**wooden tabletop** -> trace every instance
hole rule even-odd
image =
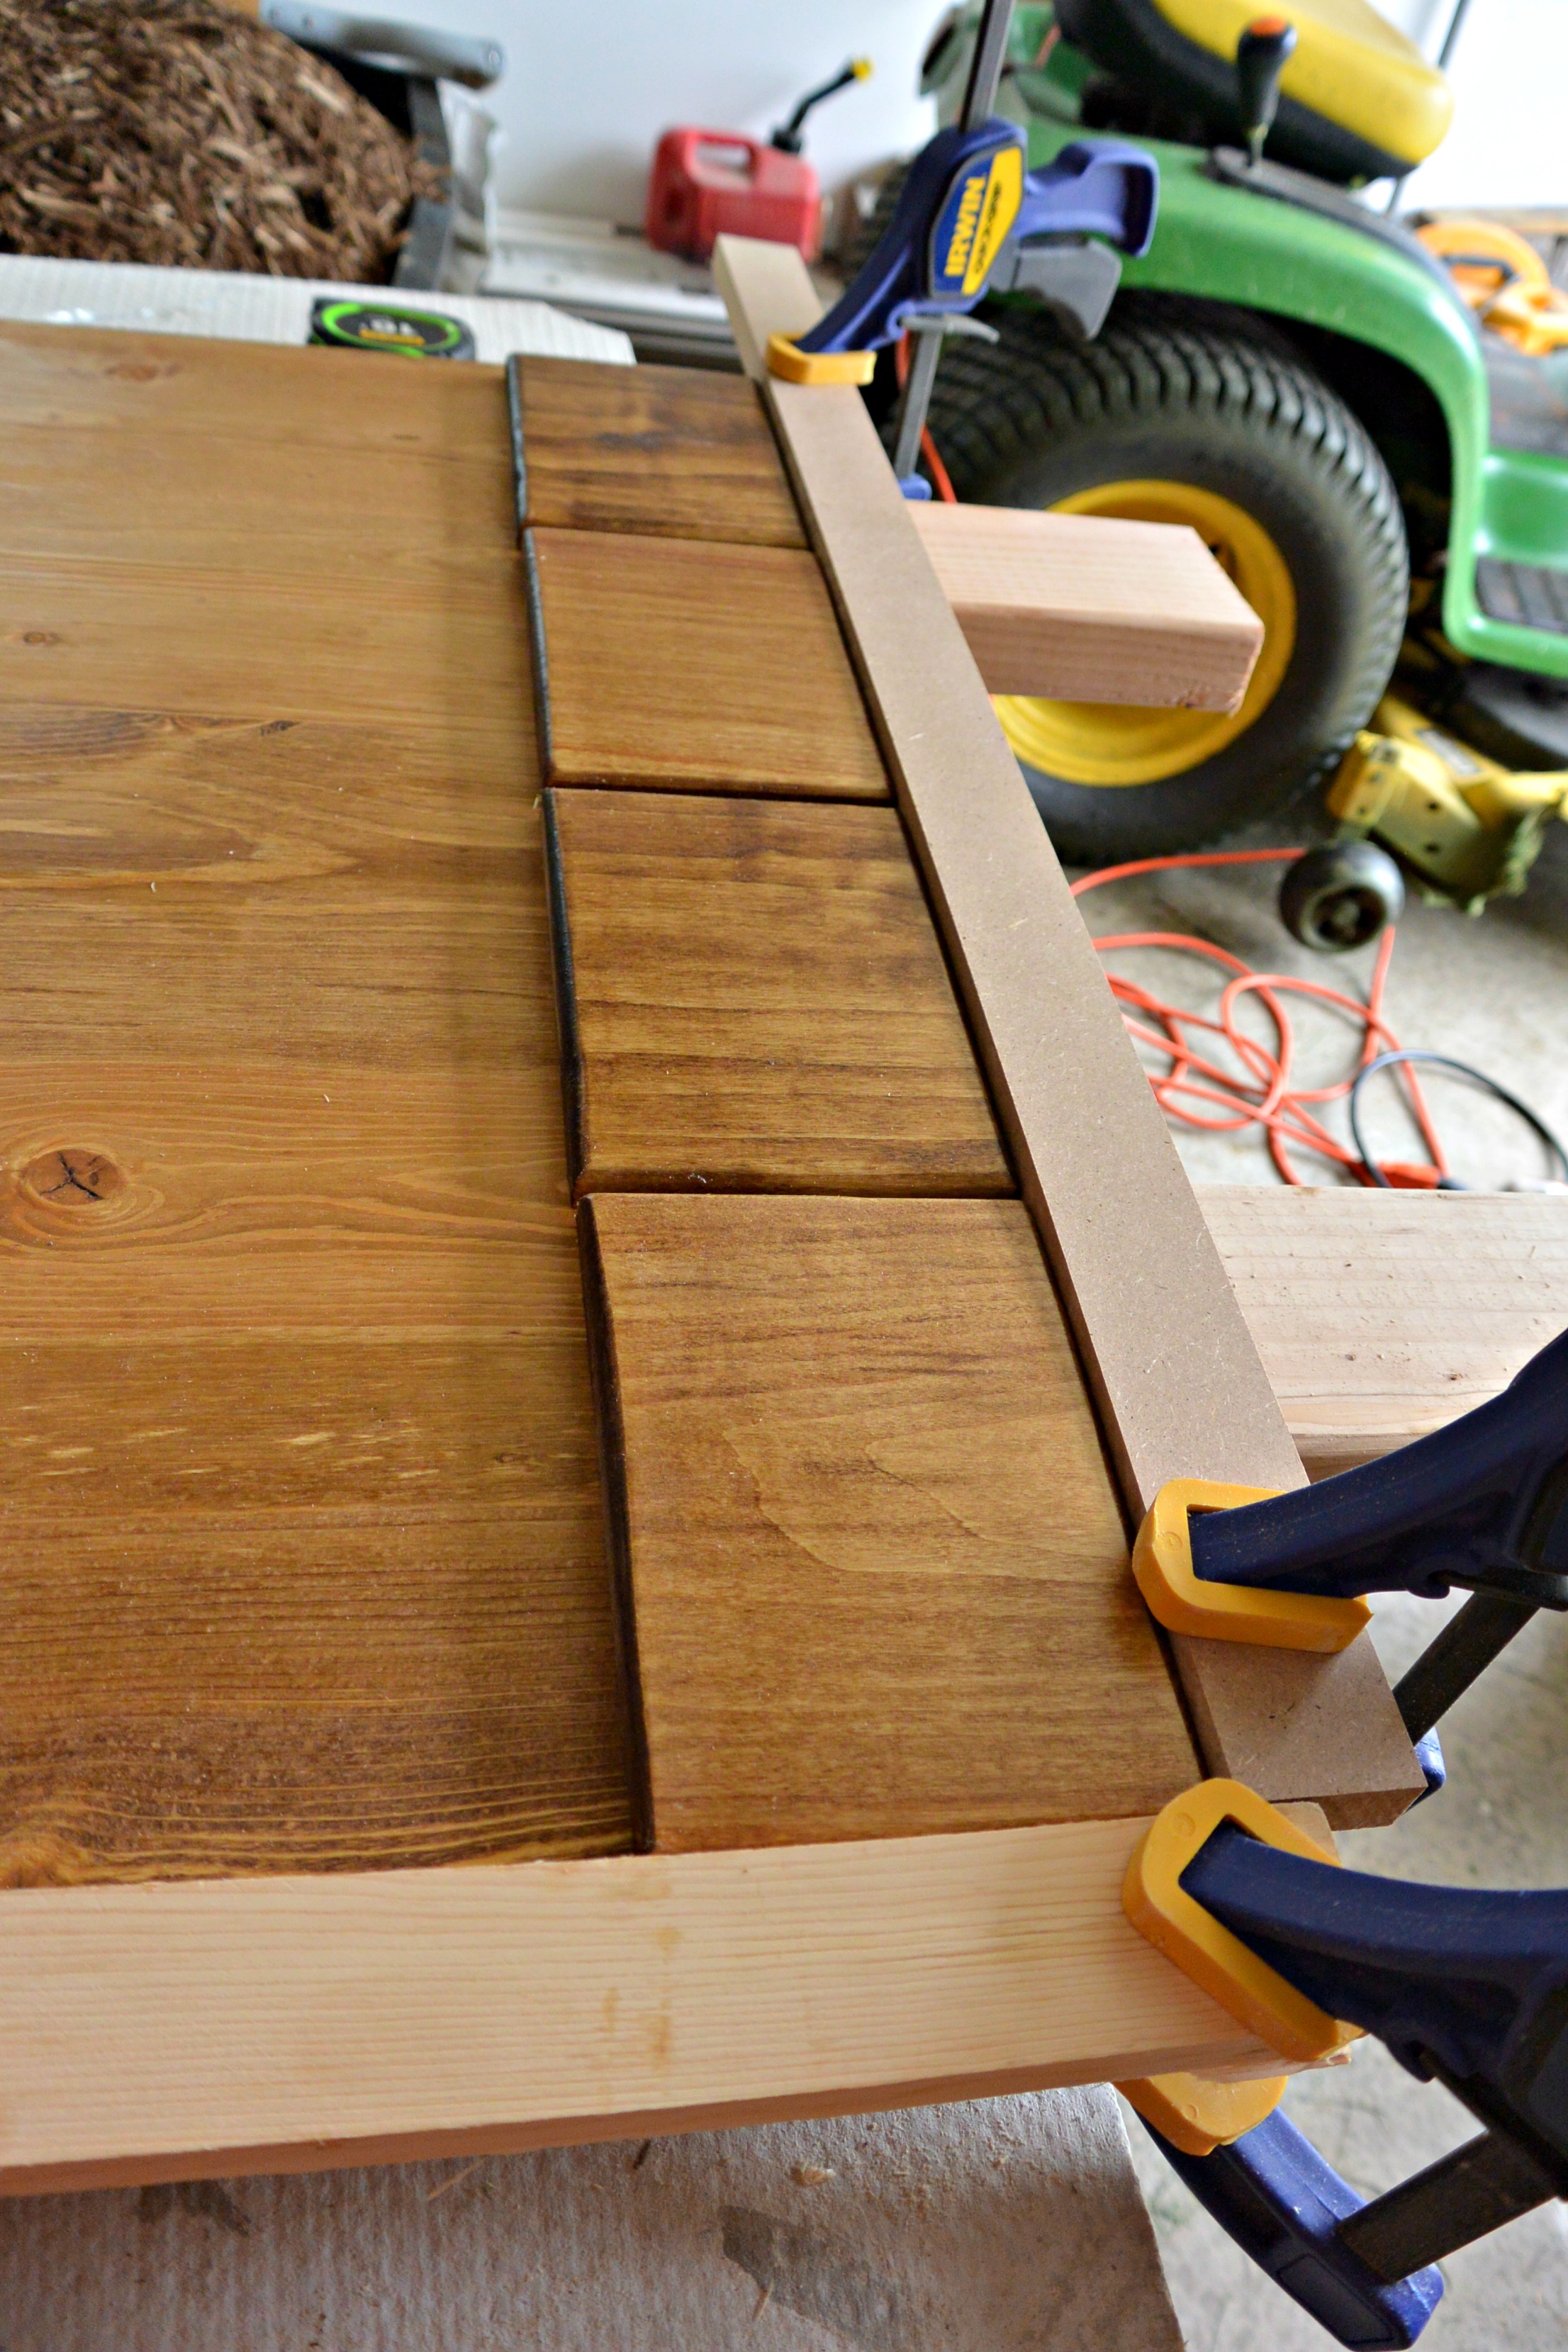
[[[0,520],[10,593],[0,657],[5,1072],[0,1093],[0,1651],[8,1698],[0,1732],[0,1877],[22,1883],[615,1851],[629,1833],[577,1269],[562,1137],[525,631],[500,371],[397,365],[349,355],[11,325],[0,329]]]

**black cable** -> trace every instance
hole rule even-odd
[[[1420,1049],[1402,1049],[1379,1055],[1360,1071],[1352,1087],[1348,1105],[1352,1137],[1363,1168],[1376,1185],[1385,1189],[1394,1189],[1379,1166],[1370,1157],[1360,1127],[1359,1100],[1363,1085],[1371,1076],[1386,1068],[1415,1063],[1437,1066],[1477,1083],[1524,1120],[1556,1157],[1564,1181],[1568,1181],[1568,1150],[1547,1124],[1521,1100],[1488,1074],[1439,1053]],[[1444,1180],[1447,1189],[1466,1189],[1452,1180]]]

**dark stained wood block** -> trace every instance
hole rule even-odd
[[[577,1255],[565,1177],[521,562],[512,541],[507,419],[500,370],[380,367],[345,355],[6,324],[0,330],[13,625],[0,646],[4,1069],[0,1193],[0,1884],[334,1870],[625,1849],[631,1822]],[[418,553],[401,562],[377,534],[394,483]]]
[[[1015,1188],[899,817],[892,809],[625,792],[563,791],[549,794],[548,824],[567,1085],[568,1142],[576,1190],[727,1190],[996,1194]]]
[[[532,525],[801,548],[807,542],[756,388],[743,377],[706,370],[640,364],[633,368],[542,357],[516,357],[509,363],[517,447],[520,521]]]
[[[635,1629],[649,1836],[664,1851],[904,1834],[1151,1812],[1194,1780],[1198,1766],[1156,1635],[1131,1580],[1121,1514],[1037,1239],[1021,1202],[601,1194],[581,1210],[593,1286],[624,1606]]]
[[[535,625],[540,732],[547,781],[826,798],[889,799],[883,766],[816,558],[805,551],[541,528],[525,534]]]

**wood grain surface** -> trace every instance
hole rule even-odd
[[[1239,706],[1262,642],[1263,625],[1194,530],[1158,523],[989,506],[910,501],[910,515],[990,693],[1233,711]]]
[[[511,538],[505,395],[500,370],[391,367],[357,356],[7,325],[0,329],[1,519],[12,617],[0,645],[5,1074],[0,1095],[0,1880],[37,1882],[385,1865],[623,1847],[630,1834],[578,1278],[564,1178],[520,566]]]
[[[1442,1426],[1500,1391],[1531,1356],[1568,1328],[1568,1196],[1216,1186],[1198,1188],[1198,1198],[1305,1464],[1314,1477],[1352,1467]]]
[[[1132,1585],[1119,1506],[1033,1230],[1019,1202],[601,1194],[583,1209],[614,1388],[602,1401],[618,1495],[620,1567],[635,1633],[652,1843],[662,1852],[969,1829],[1152,1811],[1194,1779],[1197,1765],[1153,1628]]]
[[[816,559],[805,551],[571,530],[538,530],[527,532],[547,686],[538,703],[548,781],[557,783],[610,783],[826,798],[884,800],[889,796],[883,768]]]
[[[1198,1475],[1279,1488],[1300,1484],[1305,1475],[1188,1181],[1121,1024],[1079,913],[865,410],[854,391],[766,381],[763,388],[805,518],[831,586],[978,1045],[1015,1171],[1061,1289],[1130,1515],[1139,1517],[1167,1477]],[[1173,1648],[1208,1769],[1245,1779],[1271,1799],[1321,1799],[1333,1822],[1347,1826],[1395,1818],[1420,1790],[1421,1778],[1371,1643],[1363,1637],[1335,1660],[1177,1638]],[[715,249],[715,271],[750,366],[771,329],[798,331],[812,289],[803,264],[784,249],[724,236]]]
[[[890,809],[616,792],[565,791],[550,793],[558,963],[566,1006],[569,1138],[579,1190],[726,1189],[837,1192],[1002,1193],[1015,1189],[901,825]]]
[[[646,364],[613,370],[602,364],[542,357],[515,357],[509,363],[521,441],[520,520],[523,524],[803,548],[806,541],[773,436],[754,388],[746,379],[710,370]]]
[[[6,2094],[0,2114],[0,2193],[458,2155],[900,2106],[1181,2069],[1224,2074],[1280,2063],[1127,1924],[1120,1895],[1128,1860],[1147,1822],[1133,1820],[780,1850],[93,1890],[21,1890],[7,1897],[0,1961],[0,2045],[6,2053]]]

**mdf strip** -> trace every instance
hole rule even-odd
[[[1189,1474],[1281,1489],[1303,1483],[1303,1469],[1192,1190],[1115,1007],[1080,918],[858,394],[847,388],[795,386],[763,377],[763,393],[839,613],[966,1003],[1020,1182],[1067,1304],[1130,1514],[1139,1517],[1166,1478]],[[1364,1637],[1334,1660],[1180,1639],[1172,1646],[1208,1767],[1245,1780],[1270,1798],[1318,1797],[1335,1822],[1353,1826],[1398,1817],[1423,1785],[1377,1659]],[[715,267],[743,352],[757,353],[775,324],[798,330],[804,263],[784,314],[774,318],[783,249],[722,237]]]

